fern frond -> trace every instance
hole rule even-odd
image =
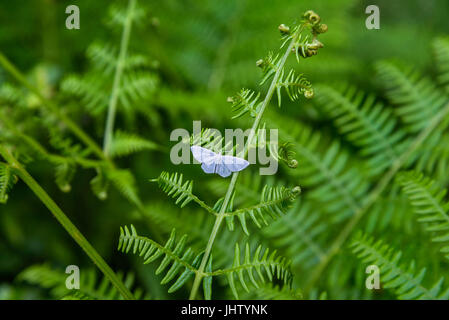
[[[232,103],[232,110],[235,114],[232,119],[238,118],[249,112],[251,117],[256,117],[261,105],[261,102],[257,100],[259,100],[260,94],[248,89],[242,89],[233,97],[228,98],[228,101]]]
[[[255,288],[259,288],[260,285],[266,282],[264,275],[264,272],[269,281],[273,281],[273,277],[282,281],[283,285],[290,286],[293,277],[290,271],[290,261],[280,256],[278,256],[276,250],[271,252],[267,247],[264,251],[261,245],[258,246],[252,258],[251,257],[249,244],[246,244],[242,260],[239,246],[236,242],[235,248],[234,259],[232,267],[225,269],[212,272],[212,275],[226,275],[227,277],[230,288],[236,299],[239,299],[238,291],[236,286],[235,277],[236,277],[243,288],[249,293],[248,283],[252,284]],[[255,271],[256,277],[253,275]]]
[[[253,299],[260,300],[302,300],[303,296],[300,290],[295,290],[290,288],[286,286],[273,285],[272,283],[268,283],[261,286],[255,290],[253,290],[242,298],[246,300],[249,299],[249,300]]]
[[[320,135],[309,128],[305,125],[279,116],[273,117],[270,116],[270,123],[279,128],[279,134],[283,136],[286,141],[292,142],[300,164],[297,169],[291,171],[291,175],[300,179],[302,187],[309,188],[308,195],[310,198],[319,202],[324,210],[335,215],[331,220],[336,221],[340,221],[351,215],[358,210],[359,204],[368,191],[369,183],[364,175],[354,162],[350,162],[349,153],[341,147],[340,141],[331,140],[324,151]]]
[[[399,263],[402,253],[399,251],[397,252],[380,240],[376,240],[366,235],[358,235],[352,243],[353,251],[364,263],[377,265],[381,271],[380,275],[384,288],[393,290],[399,299],[420,299],[429,300],[440,299],[447,300],[449,297],[449,289],[445,290],[443,288],[444,278],[441,278],[429,289],[423,286],[422,282],[425,275],[426,269],[424,268],[417,272],[415,262],[412,262],[408,265],[400,265]]]
[[[57,298],[63,297],[69,291],[65,285],[67,275],[54,269],[48,264],[40,264],[38,265],[33,265],[27,268],[20,273],[17,277],[18,280],[30,283],[30,284],[37,285],[43,288],[50,289],[53,296]]]
[[[195,209],[184,208],[183,210],[178,210],[174,207],[167,207],[166,203],[152,201],[150,205],[145,206],[145,215],[151,222],[156,224],[163,234],[170,234],[172,229],[176,229],[179,234],[189,234],[189,244],[193,249],[197,249],[198,252],[204,248],[204,243],[207,243],[210,236],[210,227],[214,222],[215,216],[210,215],[206,215],[202,212]],[[233,258],[233,247],[229,247],[229,243],[236,243],[246,236],[242,233],[240,229],[233,232],[225,232],[220,234],[216,239],[213,250],[214,260],[214,265],[218,267],[225,267]],[[257,236],[253,233],[253,237]],[[194,228],[191,226],[197,226]]]
[[[76,292],[72,294],[69,294],[61,298],[61,300],[96,300],[90,296],[87,295],[80,292]]]
[[[190,143],[193,147],[193,145],[201,146],[205,148],[213,151],[220,154],[228,154],[235,151],[237,147],[236,145],[233,146],[233,141],[226,141],[225,137],[220,134],[218,136],[217,133],[214,129],[206,128],[202,128],[201,133],[193,133],[190,138]]]
[[[276,84],[276,89],[278,100],[278,104],[280,108],[281,104],[281,89],[284,88],[287,94],[291,101],[296,101],[302,94],[306,98],[311,99],[314,95],[314,91],[313,91],[311,83],[307,80],[303,74],[296,74],[292,68],[284,79],[284,70],[281,71],[280,80]]]
[[[194,274],[199,266],[202,253],[195,256],[191,248],[185,248],[187,235],[185,235],[176,242],[176,234],[174,229],[164,247],[153,240],[138,235],[136,230],[132,224],[129,231],[127,226],[120,228],[120,234],[118,250],[127,253],[132,250],[132,254],[137,254],[144,259],[144,264],[150,263],[164,256],[156,271],[156,275],[160,274],[170,267],[161,281],[161,284],[166,284],[176,278],[175,282],[171,286],[168,291],[170,293],[180,289]]]
[[[106,44],[100,43],[93,43],[87,50],[87,57],[92,61],[92,65],[96,68],[100,70],[104,75],[109,75],[113,74],[118,58],[118,50],[111,45],[107,43]],[[128,53],[125,59],[124,66],[124,70],[125,74],[127,71],[134,70],[151,67],[151,64],[148,58],[145,56],[137,54]]]
[[[105,171],[106,176],[120,193],[132,203],[139,205],[141,205],[136,184],[135,178],[129,170],[121,169],[110,169]]]
[[[404,193],[407,195],[414,210],[420,217],[418,221],[426,224],[426,230],[432,233],[432,241],[442,243],[445,245],[441,248],[441,252],[445,253],[445,257],[449,259],[449,202],[444,200],[448,190],[440,188],[436,182],[420,173],[411,171],[400,173],[398,177],[398,182],[402,185]]]
[[[8,194],[11,189],[18,179],[17,179],[16,175],[14,175],[9,165],[0,162],[0,204],[6,204],[6,203],[8,199]]]
[[[119,93],[119,99],[123,107],[128,110],[132,110],[133,105],[145,100],[153,94],[155,90],[158,83],[157,77],[153,74],[146,72],[142,72],[134,71],[132,72],[127,72],[123,75]]]
[[[89,269],[80,271],[80,284],[79,289],[73,290],[68,289],[66,285],[67,274],[52,267],[48,264],[40,264],[31,266],[21,272],[18,276],[18,280],[27,282],[50,290],[52,296],[58,299],[69,300],[118,300],[123,298],[113,285],[105,277],[99,278],[95,270]],[[123,281],[127,288],[131,290],[134,286],[135,278],[132,273],[124,274],[119,272],[118,277]],[[133,294],[136,299],[149,299],[149,295],[138,287],[132,290]]]
[[[283,249],[287,256],[292,258],[292,268],[309,268],[319,262],[324,257],[325,252],[322,246],[319,242],[319,237],[326,233],[329,227],[325,221],[319,221],[320,216],[319,211],[313,208],[310,201],[300,201],[287,212],[285,216],[275,222],[267,228],[263,230],[263,234],[276,248]]]
[[[49,133],[49,141],[52,147],[58,150],[60,154],[61,154],[69,158],[75,158],[79,159],[82,158],[86,158],[90,155],[91,151],[89,148],[85,148],[80,144],[73,141],[72,137],[68,136],[65,132],[56,127],[51,127],[48,129]]]
[[[347,137],[349,141],[362,148],[361,155],[368,158],[368,164],[374,175],[377,174],[390,166],[392,162],[398,158],[405,146],[403,141],[407,133],[397,127],[398,121],[394,114],[380,103],[375,101],[375,95],[366,95],[352,86],[345,86],[341,88],[335,89],[329,86],[322,85],[317,87],[317,100],[329,114],[333,119],[340,132]]]
[[[62,192],[70,192],[71,188],[71,182],[76,172],[76,166],[72,161],[68,160],[62,160],[57,163],[55,170],[55,177],[56,183]]]
[[[183,174],[173,173],[170,176],[170,173],[163,171],[157,179],[150,180],[153,182],[157,182],[160,188],[169,196],[176,199],[175,203],[180,205],[181,208],[187,205],[192,200],[211,213],[217,213],[211,207],[206,204],[196,196],[192,193],[193,185],[193,181],[189,180],[183,182]]]
[[[445,87],[447,93],[449,90],[449,38],[445,37],[441,37],[433,41],[433,49],[437,66],[438,72],[438,82]]]
[[[404,71],[391,63],[385,62],[381,62],[376,65],[379,81],[383,85],[390,100],[393,104],[400,105],[395,109],[397,113],[406,124],[411,132],[417,132],[427,127],[432,118],[436,115],[448,101],[448,97],[442,92],[427,78],[423,77],[418,72],[412,71]]]
[[[75,75],[69,76],[62,81],[61,90],[70,96],[74,96],[81,99],[81,103],[87,108],[85,109],[94,115],[100,115],[106,108],[108,104],[108,95],[104,89],[105,85],[106,85],[105,80],[102,76],[97,74],[93,75],[90,74],[82,77]]]
[[[154,150],[159,148],[158,145],[135,134],[123,132],[124,131],[117,131],[114,138],[111,146],[110,153],[111,157],[121,157],[125,156],[145,150]]]
[[[234,218],[236,215],[245,234],[250,235],[246,224],[246,220],[248,216],[258,228],[262,228],[262,224],[269,225],[265,217],[265,216],[269,216],[273,221],[284,215],[290,204],[298,197],[301,192],[301,188],[298,186],[292,189],[290,189],[283,187],[270,187],[266,185],[262,191],[260,202],[259,204],[246,208],[236,210],[232,212],[226,212],[225,214],[228,226],[231,231],[234,229]]]
[[[260,83],[262,85],[268,81],[277,71],[280,68],[281,64],[281,58],[278,54],[274,56],[272,52],[270,52],[267,57],[256,62],[257,66],[261,68],[262,72],[262,79]]]
[[[92,65],[98,69],[102,71],[102,73],[106,75],[110,75],[114,72],[118,57],[118,52],[116,48],[109,44],[92,43],[88,48],[86,55],[92,61]]]
[[[438,181],[444,183],[446,182],[449,176],[448,172],[449,168],[449,137],[442,130],[441,134],[435,134],[429,137],[429,142],[421,146],[420,151],[419,157],[415,167],[416,171],[424,171],[428,174],[431,174],[438,178]]]
[[[136,25],[142,24],[145,19],[147,12],[145,8],[137,2],[132,12],[128,12],[128,10],[122,6],[114,4],[109,7],[107,23],[113,27],[121,28],[124,26],[128,19],[131,19],[132,23]]]
[[[387,188],[383,195],[379,197],[366,214],[365,232],[370,233],[377,232],[382,233],[388,230],[392,232],[400,232],[404,234],[413,234],[416,230],[412,217],[412,208],[406,196],[401,191],[401,187],[394,183],[388,188]]]
[[[239,182],[236,186],[236,191],[239,196],[234,200],[237,207],[238,206],[248,206],[260,201],[260,196],[261,192],[266,185],[273,186],[279,185],[273,176],[263,176],[257,173],[249,171],[244,175],[239,176]],[[221,179],[217,180],[213,180],[209,181],[207,185],[212,192],[217,196],[224,194],[227,190],[228,184],[225,180]]]

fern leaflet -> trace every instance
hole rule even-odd
[[[447,190],[441,189],[438,186],[436,182],[426,177],[422,174],[415,172],[403,172],[398,176],[398,180],[402,186],[404,192],[408,197],[415,211],[420,217],[418,221],[426,224],[426,230],[432,233],[432,241],[443,243],[444,247],[440,250],[445,253],[445,257],[449,259],[449,203],[444,200]]]
[[[449,289],[443,291],[443,286],[444,278],[440,278],[430,290],[424,287],[422,282],[426,272],[425,268],[419,270],[417,274],[416,266],[413,261],[408,265],[400,265],[399,263],[402,253],[396,252],[391,248],[380,240],[376,241],[366,235],[359,234],[352,243],[353,251],[364,263],[377,265],[382,270],[381,275],[381,279],[384,283],[384,287],[392,290],[397,294],[399,299],[422,299],[426,300],[443,299],[445,300],[449,298]]]
[[[8,198],[8,192],[12,189],[13,185],[17,182],[17,178],[13,173],[10,166],[6,164],[2,163],[0,163],[0,204],[4,204],[7,202]]]

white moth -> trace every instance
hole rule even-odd
[[[240,171],[246,168],[250,163],[246,160],[241,158],[230,156],[224,156],[216,153],[208,149],[198,146],[192,146],[191,149],[194,158],[202,164],[201,167],[205,173],[217,173],[222,177],[226,177],[230,176],[232,172]]]

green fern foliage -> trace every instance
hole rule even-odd
[[[232,110],[235,114],[232,119],[238,118],[249,112],[251,117],[256,117],[261,105],[261,101],[258,101],[260,94],[248,89],[243,89],[233,97],[229,97],[228,102],[232,103]]]
[[[70,184],[75,175],[76,171],[76,166],[74,162],[69,160],[63,160],[58,163],[55,169],[55,179],[56,183],[61,190],[61,191],[66,192],[70,192],[71,188]]]
[[[9,165],[2,163],[0,163],[0,204],[4,204],[7,202],[8,198],[8,192],[12,189],[13,185],[17,182],[17,178],[13,173]]]
[[[175,203],[180,205],[181,208],[185,206],[193,200],[199,204],[207,210],[211,212],[213,210],[192,193],[193,187],[193,181],[189,180],[185,181],[183,179],[183,174],[173,173],[173,174],[163,171],[157,179],[150,180],[158,183],[159,187],[170,196],[175,199],[176,199]]]
[[[292,275],[289,269],[290,265],[290,261],[280,256],[277,256],[277,252],[275,251],[270,252],[268,248],[264,250],[260,244],[251,259],[250,248],[248,244],[245,245],[245,250],[241,254],[239,245],[236,243],[235,248],[234,261],[231,268],[215,272],[215,274],[226,274],[230,287],[236,299],[239,299],[238,291],[236,285],[236,277],[244,289],[249,292],[248,282],[252,284],[255,288],[259,288],[260,284],[265,282],[264,273],[271,283],[274,277],[282,281],[284,285],[291,285]]]
[[[447,93],[449,91],[449,37],[442,37],[436,39],[433,43],[433,49],[435,57],[437,63],[438,75],[438,82],[445,87]]]
[[[301,188],[298,186],[292,189],[290,189],[283,187],[273,187],[265,186],[262,191],[260,203],[254,206],[236,210],[231,212],[225,213],[228,226],[231,231],[234,229],[234,217],[237,216],[244,232],[249,236],[249,233],[246,222],[247,216],[259,228],[261,228],[263,223],[266,227],[268,224],[266,217],[267,216],[274,220],[275,220],[283,216],[293,201],[298,197],[301,192]]]
[[[295,290],[286,286],[282,286],[270,284],[265,284],[245,295],[244,297],[246,300],[248,296],[249,299],[266,300],[302,300],[303,296],[300,290]]]
[[[91,269],[80,269],[80,278],[79,289],[68,289],[66,285],[68,274],[56,269],[47,264],[37,264],[29,267],[24,270],[18,275],[17,279],[49,290],[51,294],[54,298],[66,300],[117,300],[124,299],[116,289],[106,278],[100,278],[96,272]],[[119,272],[119,278],[123,280],[125,284],[129,289],[133,288],[133,295],[138,299],[142,299],[146,300],[151,297],[138,287],[134,288],[135,284],[135,276],[131,273],[125,274]]]
[[[311,83],[307,80],[303,74],[296,74],[292,68],[284,78],[284,69],[280,75],[280,80],[277,84],[276,90],[278,99],[278,105],[281,106],[281,89],[284,88],[286,93],[291,100],[294,101],[298,100],[300,96],[305,95],[303,96],[309,99],[314,96],[314,93]]]
[[[369,187],[369,183],[363,174],[361,169],[355,165],[351,161],[348,151],[343,148],[340,141],[336,140],[331,140],[327,143],[326,138],[315,132],[310,128],[303,124],[299,126],[288,119],[284,117],[270,117],[270,122],[279,128],[279,134],[294,145],[294,150],[297,155],[299,165],[291,174],[295,177],[299,178],[304,188],[310,188],[307,195],[312,199],[319,200],[325,211],[333,215],[332,220],[339,221],[351,215],[358,209],[360,201],[366,193]],[[284,130],[287,126],[291,130]],[[323,149],[323,143],[327,147]]]
[[[397,114],[407,125],[409,132],[416,132],[426,127],[434,115],[438,113],[447,102],[449,100],[446,94],[439,89],[432,81],[410,68],[401,68],[390,62],[378,62],[376,66],[379,81],[385,89],[388,97],[393,104],[398,105],[396,109]]]
[[[297,202],[286,214],[286,215],[263,230],[263,234],[274,246],[285,251],[287,256],[292,257],[292,264],[293,268],[306,268],[314,265],[324,257],[325,253],[324,249],[320,243],[319,240],[327,230],[327,225],[323,222],[319,221],[320,217],[316,209],[313,208],[311,202],[303,200]]]
[[[436,182],[420,173],[416,172],[403,172],[397,178],[415,211],[419,216],[418,221],[424,223],[427,231],[431,233],[433,241],[444,244],[441,250],[449,260],[449,202],[444,199],[448,191],[440,188]]]
[[[401,264],[400,261],[402,253],[399,251],[397,252],[380,240],[376,240],[366,235],[359,234],[352,242],[353,252],[365,263],[371,265],[376,265],[380,268],[381,283],[385,289],[390,289],[397,295],[399,299],[413,299],[434,300],[438,299],[447,300],[449,297],[449,289],[443,289],[444,278],[441,278],[429,289],[422,285],[426,271],[425,267],[418,271],[414,262],[408,264]]]
[[[139,199],[135,178],[129,170],[123,169],[111,169],[104,171],[108,179],[122,195],[132,203],[140,206],[141,204],[140,197]],[[91,184],[95,192],[99,191],[100,200],[101,198],[101,184],[93,182]]]
[[[322,105],[340,131],[350,141],[361,148],[361,155],[368,158],[369,168],[376,174],[383,171],[395,161],[401,153],[404,145],[403,140],[407,133],[402,130],[397,128],[399,122],[396,116],[393,114],[392,109],[385,108],[380,102],[376,102],[374,95],[367,95],[352,86],[339,86],[342,88],[334,89],[333,87],[322,85],[317,88],[318,93],[317,98],[318,102]]]
[[[126,253],[131,252],[138,255],[144,259],[144,264],[150,263],[163,256],[163,258],[158,267],[155,273],[158,275],[165,271],[165,276],[161,279],[161,284],[166,284],[176,278],[174,282],[168,290],[169,293],[174,292],[182,287],[194,274],[199,265],[202,254],[195,255],[191,248],[185,248],[186,244],[187,236],[185,235],[176,242],[176,233],[174,229],[165,245],[163,246],[152,240],[138,235],[135,228],[132,224],[129,229],[127,226],[120,228],[120,234],[118,250]],[[167,271],[165,270],[169,267]]]
[[[119,131],[115,133],[115,136],[111,147],[110,154],[113,157],[121,157],[125,156],[145,150],[154,150],[159,148],[158,145],[153,142],[147,140],[138,136],[139,135],[123,132],[124,131]]]

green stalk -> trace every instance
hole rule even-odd
[[[133,295],[126,287],[95,249],[82,234],[64,213],[52,199],[30,174],[26,171],[8,150],[4,146],[0,145],[0,153],[14,171],[27,185],[48,209],[70,235],[84,251],[94,263],[117,289],[125,299],[130,300],[135,299]]]
[[[234,172],[227,190],[223,203],[217,216],[212,230],[199,268],[194,280],[189,299],[195,299],[202,279],[205,275],[204,271],[207,263],[216,237],[220,228],[222,222],[225,216],[225,213],[232,195],[234,191],[236,182],[240,172]],[[254,138],[265,109],[268,106],[275,91],[278,80],[288,57],[292,51],[295,42],[302,29],[300,27],[292,39],[281,60],[279,67],[274,76],[259,112],[253,124],[246,144],[244,150],[244,158],[248,154],[249,145]]]
[[[103,147],[104,155],[109,156],[111,146],[113,138],[113,132],[118,99],[120,88],[120,83],[126,57],[129,40],[132,24],[132,18],[133,14],[136,4],[136,0],[129,0],[126,19],[122,35],[119,56],[115,72],[113,86],[112,91],[109,102],[108,109],[105,131]]]
[[[407,149],[392,165],[389,171],[384,175],[370,194],[341,231],[325,256],[314,270],[305,287],[303,292],[307,293],[314,285],[331,260],[338,252],[357,224],[386,188],[397,173],[413,154],[425,141],[433,131],[449,113],[449,103],[447,103],[443,109],[432,119],[428,127],[422,130],[413,142]]]

